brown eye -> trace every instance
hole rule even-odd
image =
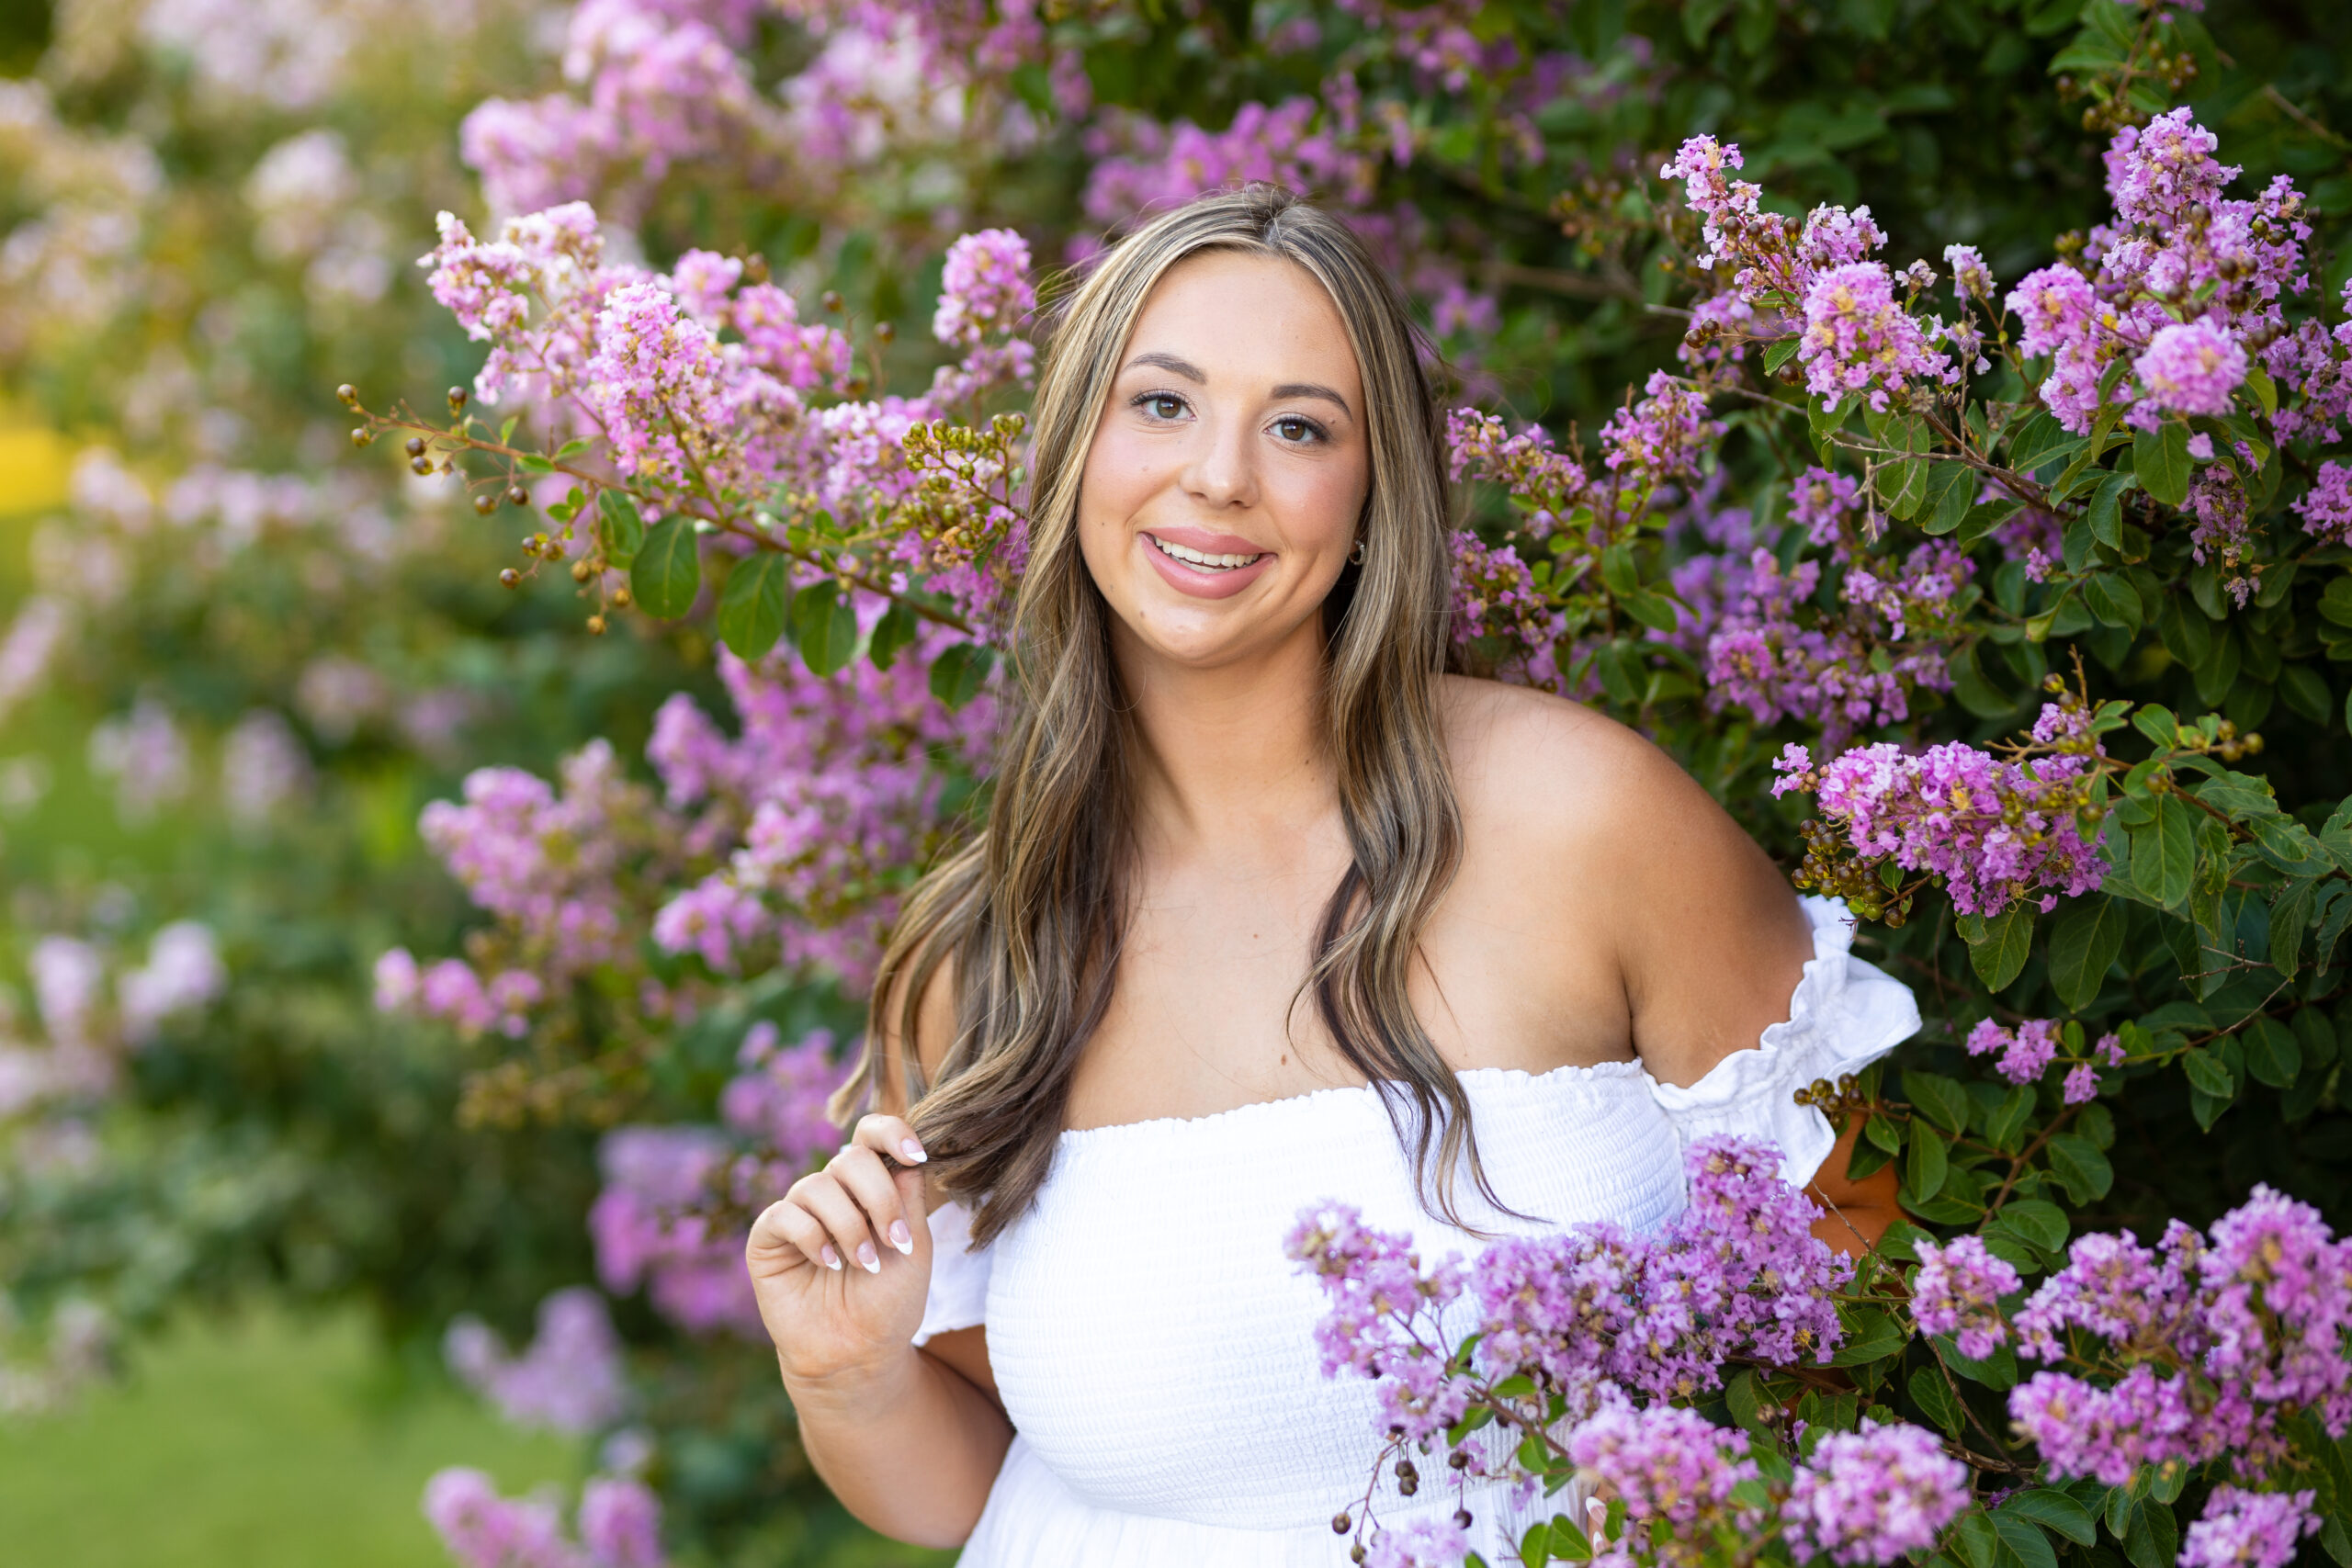
[[[1151,393],[1136,400],[1148,415],[1156,419],[1173,420],[1182,416],[1185,407],[1182,399],[1171,393]]]
[[[1324,433],[1313,422],[1295,416],[1287,416],[1277,421],[1274,428],[1283,441],[1289,444],[1306,444],[1320,439]]]

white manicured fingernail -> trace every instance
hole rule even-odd
[[[910,1231],[903,1220],[893,1221],[888,1230],[888,1238],[895,1248],[902,1254],[910,1256],[913,1248]]]
[[[910,1137],[902,1140],[900,1145],[901,1156],[907,1162],[918,1164],[926,1162],[928,1157],[927,1153],[917,1140]]]
[[[862,1242],[858,1247],[856,1257],[861,1267],[870,1273],[878,1274],[880,1266],[877,1253],[870,1242]]]
[[[827,1268],[838,1272],[842,1267],[842,1260],[833,1247],[829,1245],[821,1248],[821,1260]]]

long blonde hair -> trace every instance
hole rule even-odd
[[[1324,909],[1305,985],[1340,1054],[1380,1094],[1432,1210],[1457,1223],[1451,1176],[1466,1153],[1480,1194],[1495,1202],[1477,1156],[1464,1091],[1408,1004],[1408,981],[1420,932],[1458,864],[1462,829],[1441,729],[1438,686],[1449,658],[1452,570],[1442,424],[1405,305],[1389,279],[1340,222],[1275,186],[1257,186],[1201,199],[1149,221],[1113,249],[1068,300],[1047,355],[1034,410],[1030,552],[1013,617],[1009,712],[984,830],[925,876],[907,901],[873,989],[865,1055],[834,1103],[838,1117],[885,1088],[884,1011],[895,1005],[907,1103],[943,1189],[974,1206],[974,1241],[984,1244],[1026,1209],[1049,1170],[1075,1067],[1111,998],[1123,938],[1133,836],[1130,722],[1108,639],[1109,611],[1080,554],[1080,484],[1092,437],[1135,321],[1155,285],[1180,260],[1212,250],[1283,258],[1317,277],[1338,308],[1362,374],[1372,458],[1363,566],[1347,570],[1326,606],[1325,721],[1352,861]],[[926,1086],[915,1043],[920,1001],[942,963],[951,964],[955,1022],[933,1083]]]

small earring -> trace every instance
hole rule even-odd
[[[1355,541],[1348,559],[1351,564],[1362,565],[1365,558],[1365,540],[1360,536]]]

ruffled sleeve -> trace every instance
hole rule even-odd
[[[968,1212],[962,1204],[948,1201],[933,1209],[927,1218],[932,1238],[932,1271],[922,1322],[911,1343],[920,1348],[938,1334],[983,1325],[993,1254],[988,1249],[974,1250],[970,1246]]]
[[[1652,1081],[1653,1095],[1671,1118],[1682,1146],[1717,1134],[1771,1140],[1781,1149],[1783,1179],[1800,1187],[1811,1181],[1837,1142],[1825,1112],[1794,1102],[1793,1093],[1813,1082],[1859,1071],[1917,1032],[1922,1021],[1911,988],[1849,953],[1854,923],[1842,900],[1808,897],[1800,900],[1813,927],[1815,956],[1806,963],[1790,1005],[1789,1019],[1765,1029],[1758,1045],[1732,1052],[1692,1086],[1678,1087]]]

